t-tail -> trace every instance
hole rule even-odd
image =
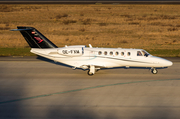
[[[14,29],[10,31],[20,31],[23,36],[31,48],[59,48],[54,44],[47,38],[36,29],[32,27],[27,27],[17,26],[18,29]]]

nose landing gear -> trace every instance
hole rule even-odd
[[[151,71],[153,74],[157,74],[158,72],[156,68],[152,68]]]

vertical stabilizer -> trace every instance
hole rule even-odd
[[[54,44],[42,34],[37,30],[35,28],[31,27],[25,27],[17,26],[18,29],[11,30],[14,31],[20,31],[23,36],[31,48],[59,48]]]

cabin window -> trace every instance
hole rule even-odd
[[[119,55],[119,52],[117,52],[114,54]]]
[[[137,56],[142,56],[142,53],[139,51],[137,51]]]
[[[110,55],[113,55],[113,52],[111,50]]]
[[[128,51],[127,56],[130,56],[132,54],[129,52]]]
[[[121,56],[124,56],[124,52],[121,52]]]
[[[105,50],[104,55],[107,55],[107,51],[106,52]]]
[[[103,53],[100,51],[97,53],[100,55]]]

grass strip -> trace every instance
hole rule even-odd
[[[180,57],[180,49],[151,49],[146,51],[150,52],[149,53],[155,56],[164,57]]]
[[[31,53],[30,52],[30,48],[0,48],[0,56],[35,56],[35,54]]]

